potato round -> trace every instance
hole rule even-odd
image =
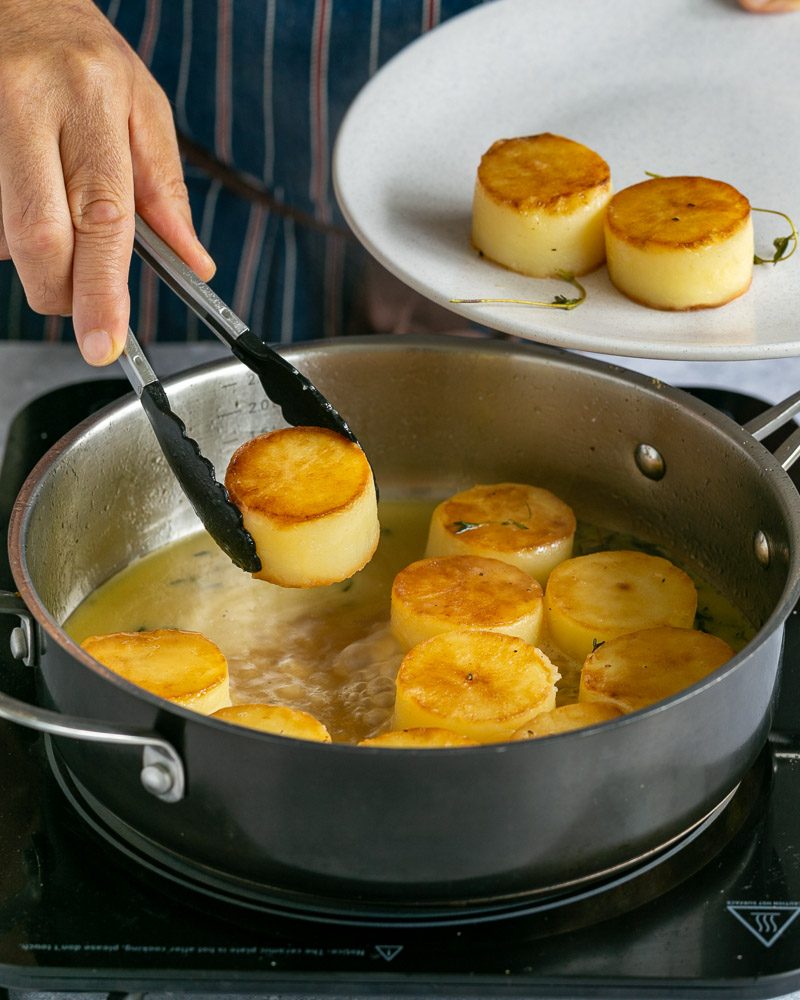
[[[446,728],[481,743],[508,739],[539,712],[548,711],[555,706],[556,684],[560,675],[546,655],[536,648],[518,639],[491,631],[454,631],[443,633],[413,647],[404,657],[397,676],[394,729],[425,728]]]
[[[391,628],[398,641],[406,649],[439,633],[456,629],[487,629],[518,637],[533,644],[539,639],[543,615],[543,597],[541,585],[520,569],[500,560],[466,555],[422,559],[402,569],[394,579],[391,596]]]
[[[436,507],[431,518],[426,553],[427,557],[469,554],[497,559],[516,566],[543,584],[553,567],[571,555],[576,527],[575,515],[569,506],[547,489],[512,482],[488,485],[478,485],[451,496]]]
[[[488,258],[512,270],[536,277],[553,277],[560,271],[581,276],[604,262],[603,216],[611,191],[610,171],[607,163],[596,153],[582,144],[558,135],[544,134],[497,140],[483,156],[477,172],[472,211],[472,242]]]
[[[588,702],[584,703],[576,702],[557,707],[551,711],[543,713],[535,717],[514,735],[514,739],[530,739],[593,726],[617,718],[624,713],[615,706],[600,703]]]
[[[285,587],[315,587],[347,579],[363,567],[373,555],[379,539],[377,500],[372,472],[361,447],[329,429],[313,427],[292,427],[261,435],[244,443],[231,457],[224,482],[233,503],[241,510],[245,527],[253,537],[263,568],[255,576]]]
[[[691,577],[666,559],[637,551],[620,550],[593,553],[565,561],[551,573],[545,592],[545,620],[553,641],[565,653],[581,664],[596,644],[626,633],[665,624],[688,628],[693,625],[697,604],[697,592]]]
[[[331,737],[325,726],[309,713],[289,706],[269,704],[240,704],[220,709],[213,713],[213,717],[232,724],[278,735],[318,742],[331,742]]]
[[[733,657],[733,650],[723,639],[701,631],[664,626],[630,633],[608,641],[588,657],[581,672],[579,698],[581,702],[607,704],[627,713],[649,706],[683,690],[702,679]]]
[[[644,181],[618,192],[609,202],[605,224],[607,267],[612,282],[624,294],[638,303],[664,310],[687,310],[719,306],[743,294],[750,286],[753,271],[754,241],[749,201],[730,184],[701,177],[660,177]]]
[[[480,745],[477,741],[469,739],[450,730],[435,728],[415,728],[402,730],[392,730],[358,742],[359,746],[383,747],[405,749],[415,749],[461,747],[476,746]]]
[[[158,696],[203,714],[210,714],[230,704],[228,666],[226,658],[215,644],[200,633],[173,629],[156,629],[146,631],[113,633],[86,637],[81,644],[89,654],[119,675]]]

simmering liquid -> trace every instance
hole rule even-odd
[[[170,627],[201,632],[218,645],[228,659],[232,703],[279,703],[310,712],[327,727],[334,741],[355,742],[390,728],[394,701],[394,679],[404,654],[388,629],[391,587],[396,572],[424,555],[429,519],[436,503],[416,501],[380,503],[381,538],[377,552],[365,569],[346,582],[308,590],[286,589],[255,579],[235,567],[203,531],[157,551],[120,572],[87,598],[64,625],[78,643],[89,635]],[[698,587],[698,626],[719,636],[738,651],[753,636],[753,629],[733,605],[683,565]],[[576,538],[575,555],[608,548],[646,548],[630,536],[609,533],[581,523]],[[558,704],[576,701],[580,666],[566,657],[545,636],[539,644],[561,671]]]

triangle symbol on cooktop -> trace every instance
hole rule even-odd
[[[800,912],[800,904],[789,903],[736,904],[728,903],[727,908],[731,914],[735,917],[766,947],[771,947],[797,917]]]
[[[404,945],[375,945],[375,949],[380,956],[388,962],[392,961],[403,949]]]

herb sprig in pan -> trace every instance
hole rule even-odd
[[[461,520],[452,522],[451,527],[455,529],[453,533],[459,534],[492,524],[497,524],[501,526],[512,526],[524,530],[529,530],[529,526],[521,522],[513,520],[472,522],[468,522]]]

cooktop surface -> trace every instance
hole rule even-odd
[[[686,837],[628,873],[570,896],[548,899],[463,923],[424,927],[403,926],[388,920],[362,923],[305,920],[270,906],[254,907],[196,884],[116,843],[72,785],[54,750],[35,734],[0,722],[0,986],[17,990],[80,991],[254,992],[285,996],[610,996],[780,996],[800,988],[800,623],[796,610],[788,621],[782,685],[769,744],[731,798]],[[0,476],[0,517],[4,521],[24,475],[43,451],[80,418],[128,387],[113,379],[56,391],[34,402],[13,422]],[[0,666],[3,690],[20,698],[33,699],[31,671],[10,658],[7,635],[15,621],[0,621]],[[7,564],[0,564],[0,586],[12,587]],[[729,410],[742,401],[718,397],[713,400]]]

